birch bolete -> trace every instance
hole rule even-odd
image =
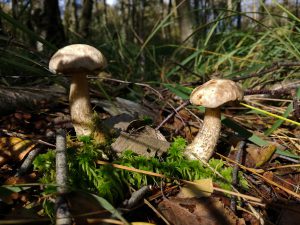
[[[208,161],[213,154],[216,145],[220,134],[221,126],[221,115],[220,106],[228,102],[242,100],[243,96],[243,91],[239,84],[234,82],[230,80],[220,79],[213,79],[209,81],[198,87],[193,90],[190,96],[190,102],[194,105],[201,106],[205,106],[205,113],[202,127],[191,144],[186,147],[185,155],[190,159],[200,159],[204,161]]]
[[[91,107],[87,75],[94,74],[106,67],[107,63],[105,58],[101,52],[94,47],[84,44],[73,44],[60,49],[51,57],[49,64],[49,69],[54,72],[63,74],[71,77],[71,82],[69,94],[70,115],[77,136],[90,135],[92,134],[92,127],[93,112]],[[105,143],[105,136],[103,132],[97,130],[97,143]]]

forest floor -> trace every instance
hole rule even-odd
[[[299,123],[292,123],[288,121],[281,121],[279,126],[274,130],[273,124],[279,123],[278,119],[249,109],[241,105],[223,107],[223,115],[232,122],[223,121],[221,135],[213,157],[224,162],[224,166],[233,168],[230,187],[223,189],[214,180],[210,188],[210,181],[204,184],[204,189],[208,188],[212,193],[207,194],[197,182],[191,183],[183,179],[170,178],[159,172],[146,169],[120,165],[110,157],[100,157],[97,166],[106,162],[111,164],[114,169],[131,171],[130,173],[144,173],[148,176],[159,177],[153,183],[147,182],[146,188],[129,185],[130,189],[125,194],[128,201],[135,201],[131,207],[125,207],[123,200],[114,203],[128,223],[140,221],[157,224],[289,224],[299,224],[300,216],[299,193],[300,169],[300,128]],[[55,148],[55,134],[57,127],[64,128],[68,134],[68,145],[81,146],[80,142],[76,141],[75,135],[69,115],[69,108],[66,91],[64,90],[55,97],[33,103],[34,107],[20,107],[0,117],[0,127],[1,167],[0,172],[1,190],[0,209],[1,213],[0,224],[43,224],[52,222],[47,215],[46,199],[54,201],[56,194],[46,192],[40,178],[44,175],[30,164],[23,170],[21,168],[30,152],[36,151],[41,154]],[[143,95],[138,103],[120,98],[102,101],[104,95],[92,87],[91,96],[93,108],[108,127],[114,143],[120,134],[116,129],[121,129],[126,143],[133,139],[127,137],[141,138],[150,148],[137,148],[137,154],[147,157],[158,157],[152,154],[151,144],[160,145],[163,152],[158,158],[167,152],[170,142],[179,136],[190,142],[197,133],[202,124],[203,112],[188,104],[167,88],[156,89],[144,84],[141,88]],[[124,224],[117,216],[113,217],[96,201],[77,190],[66,196],[75,224],[97,224],[101,223]],[[246,101],[254,106],[263,107],[267,111],[282,115],[289,109],[291,102],[287,97],[291,93],[284,93],[276,98],[281,104],[273,104],[275,97],[269,94],[253,94],[245,95]],[[103,86],[118,89],[118,97],[128,90],[128,86],[117,82],[103,80]],[[247,184],[247,188],[242,188],[237,178],[239,170]],[[296,108],[291,108],[294,114],[290,117],[294,122],[299,121]],[[267,145],[258,145],[259,141],[254,142],[252,137],[266,141]],[[40,95],[47,95],[49,90],[40,88]],[[151,130],[143,136],[141,131],[146,127]],[[141,113],[151,121],[145,124],[145,119],[141,119]],[[129,198],[131,192],[138,193],[138,197]],[[159,132],[163,139],[155,139]],[[138,192],[134,192],[134,188],[140,188]],[[216,174],[216,168],[210,168]]]

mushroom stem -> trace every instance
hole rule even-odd
[[[206,108],[205,110],[205,114],[202,129],[200,130],[191,144],[187,146],[185,153],[186,156],[190,159],[201,159],[206,162],[208,161],[213,154],[215,146],[216,146],[219,136],[221,128],[221,115],[220,108],[218,107],[216,108]]]
[[[89,135],[91,134],[92,116],[92,109],[91,109],[89,93],[88,84],[86,76],[87,75],[83,73],[81,74],[76,74],[72,75],[71,79],[71,83],[69,96],[70,108],[70,112],[73,125],[77,136]]]

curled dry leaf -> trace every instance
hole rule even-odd
[[[276,150],[276,146],[274,145],[270,145],[268,146],[259,148],[257,147],[250,147],[246,149],[246,150],[250,156],[254,163],[255,167],[259,167],[266,163],[271,157],[275,151]]]
[[[3,137],[1,138],[0,139],[0,166],[2,165],[9,160],[21,161],[36,145],[36,144],[29,140],[25,140],[17,137]]]

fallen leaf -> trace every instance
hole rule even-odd
[[[10,160],[21,161],[36,145],[36,144],[29,140],[25,140],[17,137],[4,137],[0,138],[0,165],[3,165],[6,161]]]
[[[247,148],[246,150],[254,162],[255,166],[255,167],[259,167],[266,163],[271,157],[275,151],[276,150],[276,146],[274,145],[269,145],[269,146],[258,148],[257,147],[253,148]]]
[[[245,221],[235,216],[235,215],[232,211],[225,207],[219,199],[210,197],[211,198],[168,198],[170,199],[165,198],[162,202],[159,203],[158,208],[165,218],[173,224],[176,225],[189,225],[194,224],[217,225],[221,224],[226,225],[244,225]]]
[[[204,197],[209,197],[213,192],[213,184],[212,179],[200,179],[202,180],[198,180],[192,181],[195,183],[188,183],[182,187],[177,197],[182,198]]]
[[[287,225],[285,224],[292,225],[298,225],[300,220],[300,208],[299,204],[288,203],[282,207],[282,210],[280,214],[279,213],[279,218],[276,224],[281,225]]]

